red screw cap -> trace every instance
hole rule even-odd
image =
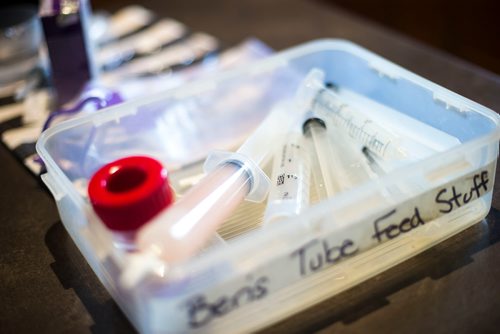
[[[133,231],[139,228],[172,203],[174,196],[169,184],[166,170],[161,163],[152,158],[144,156],[133,156],[120,159],[105,165],[94,174],[89,183],[88,188],[89,199],[96,213],[108,228],[115,231]]]

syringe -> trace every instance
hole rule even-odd
[[[183,261],[195,255],[210,239],[224,221],[245,198],[252,201],[262,201],[267,194],[270,184],[268,177],[259,167],[266,163],[273,142],[282,135],[282,131],[287,131],[295,118],[290,116],[288,105],[281,105],[274,109],[255,131],[235,153],[227,152],[215,152],[207,158],[204,168],[207,174],[199,183],[194,186],[178,201],[167,210],[159,215],[139,230],[136,241],[138,252],[131,256],[129,264],[122,277],[123,284],[129,287],[133,286],[147,273],[153,271],[164,274],[169,265]]]
[[[315,161],[316,165],[312,172],[315,180],[316,190],[320,199],[332,196],[336,193],[349,189],[371,178],[378,177],[370,169],[366,158],[358,148],[354,145],[340,132],[335,128],[328,128],[326,123],[321,119],[312,115],[303,123],[304,136],[310,139],[315,155]]]
[[[305,146],[304,137],[298,132],[291,132],[285,136],[284,141],[275,154],[273,162],[272,177],[271,179],[272,185],[268,198],[268,202],[264,216],[264,224],[266,224],[297,215],[308,205],[309,201],[310,175],[310,156],[308,151]]]
[[[309,144],[314,152],[313,161],[313,176],[317,194],[320,199],[331,197],[340,190],[338,183],[338,178],[335,174],[338,170],[336,165],[339,161],[335,157],[333,151],[332,144],[328,136],[326,125],[320,118],[312,117],[306,120],[303,125],[303,132],[305,137],[310,140]]]
[[[300,93],[303,105],[309,105],[312,110],[323,119],[325,123],[330,124],[362,146],[366,147],[376,156],[385,160],[389,159],[400,160],[405,159],[409,160],[418,159],[434,154],[435,150],[421,143],[416,142],[394,131],[384,128],[368,117],[353,107],[332,90],[325,87],[323,83],[324,74],[321,70],[313,69],[303,85]]]

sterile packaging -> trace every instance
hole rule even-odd
[[[139,331],[149,333],[208,332],[219,333],[250,332],[267,326],[351,287],[411,257],[480,221],[487,215],[491,205],[500,137],[499,118],[495,112],[416,75],[350,42],[339,40],[318,40],[278,53],[249,66],[225,72],[146,98],[142,98],[58,124],[44,132],[37,143],[37,150],[48,171],[42,177],[55,198],[63,224],[103,284]],[[133,155],[147,155],[161,161],[168,170],[172,186],[180,197],[203,177],[202,164],[211,150],[235,150],[276,105],[289,105],[290,118],[303,107],[318,112],[327,128],[342,134],[342,138],[367,155],[370,175],[326,198],[316,198],[300,206],[300,212],[262,226],[267,203],[244,202],[217,231],[226,242],[211,244],[186,261],[148,273],[145,278],[131,285],[123,284],[123,274],[130,265],[126,257],[116,256],[112,235],[93,212],[86,194],[87,183],[95,171],[110,161]],[[305,79],[313,68],[325,73],[321,80],[305,85],[306,98],[299,98]],[[260,143],[282,153],[282,140]],[[264,170],[271,177],[271,162]],[[311,198],[318,195],[311,187]],[[334,140],[335,132],[327,134]],[[282,170],[290,174],[291,167]]]

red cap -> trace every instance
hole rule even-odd
[[[105,165],[94,174],[89,183],[88,188],[89,199],[96,213],[109,229],[117,231],[133,231],[137,229],[173,202],[173,193],[169,185],[166,169],[155,159],[144,156],[133,156],[120,159]]]

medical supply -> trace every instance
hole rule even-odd
[[[339,163],[334,158],[332,151],[331,142],[327,134],[326,124],[320,118],[308,118],[303,125],[303,130],[304,136],[310,140],[310,145],[313,151],[315,163],[313,164],[318,168],[313,168],[312,172],[317,193],[320,199],[324,199],[332,196],[340,190],[338,183],[339,178],[334,175],[335,171],[335,164]]]
[[[202,180],[191,188],[177,203],[139,230],[137,237],[137,253],[133,255],[129,265],[126,269],[123,278],[124,285],[130,287],[138,283],[142,277],[151,271],[157,271],[158,266],[168,271],[168,266],[186,260],[194,255],[203,247],[225,220],[245,198],[252,201],[263,201],[271,185],[267,175],[258,167],[266,164],[272,148],[268,145],[280,137],[279,127],[286,130],[296,118],[290,116],[287,109],[278,105],[235,153],[225,152],[214,152],[207,159],[204,166],[207,174]]]
[[[264,216],[264,224],[270,223],[295,216],[301,213],[309,204],[310,174],[310,154],[306,147],[302,134],[296,132],[292,132],[284,137],[284,141],[275,152],[272,171],[271,186],[266,209]]]
[[[495,112],[418,76],[354,44],[339,40],[324,40],[313,42],[279,53],[257,63],[194,82],[57,125],[44,132],[36,147],[46,164],[47,172],[42,177],[56,200],[62,222],[96,274],[139,332],[149,333],[210,332],[216,333],[255,332],[347,290],[420,253],[482,220],[490,210],[499,147],[500,119]],[[200,159],[200,153],[219,148],[226,138],[241,136],[240,126],[248,124],[251,118],[263,119],[262,111],[281,101],[288,101],[291,105],[272,129],[284,132],[291,116],[310,109],[318,90],[310,84],[311,98],[302,105],[294,97],[305,76],[313,68],[324,70],[324,82],[331,82],[338,90],[336,94],[374,124],[398,136],[413,133],[413,129],[432,128],[458,140],[460,144],[448,148],[440,143],[433,147],[434,131],[422,131],[417,142],[432,148],[441,147],[426,157],[417,157],[403,139],[409,157],[373,156],[378,160],[387,160],[387,173],[309,205],[296,216],[258,229],[265,207],[263,203],[250,205],[240,212],[244,217],[231,214],[218,231],[228,241],[224,247],[214,247],[178,262],[168,262],[154,257],[140,256],[136,260],[157,262],[149,266],[126,256],[122,265],[113,262],[114,240],[89,208],[88,202],[78,193],[74,183],[78,180],[90,178],[91,173],[109,161],[140,152],[154,157],[167,165],[184,166]],[[346,98],[344,88],[389,109],[391,117],[386,118],[380,109],[363,108]],[[313,116],[325,122],[330,144],[343,128],[334,124],[325,108],[317,108]],[[126,269],[148,267],[138,284],[122,285]],[[269,151],[279,149],[280,141],[266,139],[257,146]],[[242,88],[251,92],[244,100],[231,95]],[[344,133],[362,151],[363,144]],[[396,113],[408,120],[398,125]],[[174,167],[169,177],[175,180],[177,171]],[[395,169],[390,165],[399,161],[405,162]],[[225,207],[212,209],[217,216]],[[255,216],[255,226],[248,220]],[[165,213],[176,207],[174,203]],[[255,211],[247,215],[245,209]]]
[[[376,123],[378,127],[378,133],[384,130],[391,136],[405,138],[406,141],[414,145],[406,144],[411,151],[413,156],[421,159],[462,144],[456,137],[445,132],[437,128],[415,119],[375,100],[362,95],[344,87],[338,87],[334,91],[335,97],[341,101],[349,107],[342,113],[345,117],[349,110],[351,119],[344,121],[351,124],[343,128],[349,128],[348,136],[353,139],[356,135],[355,129],[360,127],[355,125],[354,119],[358,118],[358,126],[362,121],[364,126],[370,128]],[[391,160],[385,156],[384,161]],[[396,140],[393,144],[397,144]]]
[[[374,156],[374,154],[366,147],[362,147],[362,152],[366,158],[368,163],[368,165],[374,173],[378,175],[382,175],[386,174],[386,172]]]
[[[169,184],[167,171],[159,161],[150,157],[142,156],[130,156],[111,162],[99,169],[92,177],[88,185],[88,192],[89,200],[96,214],[111,231],[128,233],[130,237],[129,243],[133,243],[133,238],[135,231],[171,204],[174,200],[174,194]]]
[[[369,148],[372,153],[385,160],[399,160],[414,161],[430,156],[435,153],[437,149],[446,149],[461,143],[455,138],[398,113],[396,113],[388,108],[343,88],[339,87],[336,91],[342,91],[342,96],[334,90],[326,87],[323,83],[324,73],[314,68],[308,77],[303,94],[303,99],[309,101],[316,113],[323,117],[326,122],[336,126],[339,130],[343,132],[360,145]],[[428,136],[422,136],[423,132],[427,132]],[[433,138],[436,140],[432,141],[424,138]],[[427,144],[431,142],[433,147]]]
[[[310,138],[312,143],[319,168],[313,169],[313,174],[317,180],[316,188],[320,198],[329,197],[337,192],[344,191],[372,178],[378,177],[375,173],[371,172],[366,158],[358,147],[345,137],[343,133],[335,128],[331,131],[332,125],[329,129],[322,119],[313,117],[305,121],[303,126],[305,138]],[[322,184],[324,184],[325,193],[323,193]]]

